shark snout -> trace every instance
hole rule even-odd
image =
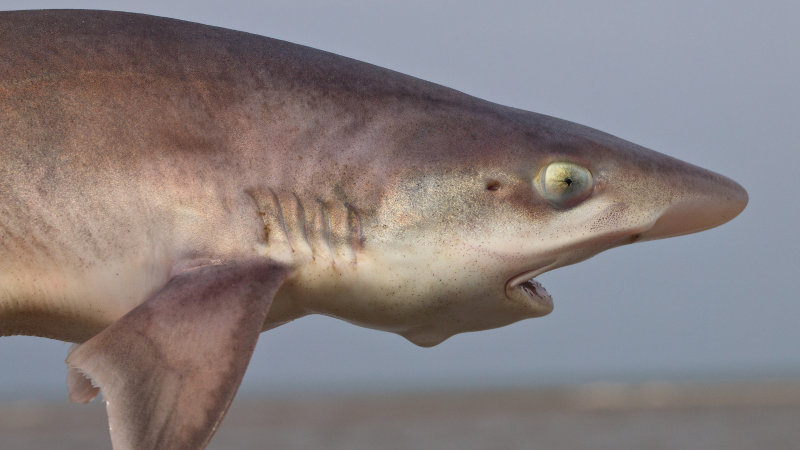
[[[693,174],[692,181],[684,184],[684,189],[666,208],[658,217],[653,227],[641,235],[641,240],[653,240],[683,235],[703,231],[723,224],[731,220],[744,210],[748,202],[748,194],[742,186],[727,177],[708,171],[700,169]]]

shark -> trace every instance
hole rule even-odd
[[[73,343],[66,360],[69,399],[85,403],[103,391],[114,449],[203,449],[214,434],[237,391],[260,333],[310,314],[324,314],[364,327],[396,333],[422,347],[433,346],[458,333],[490,329],[551,313],[554,301],[535,277],[621,245],[694,233],[721,225],[738,215],[749,201],[746,191],[731,179],[582,125],[481,100],[458,91],[338,55],[252,34],[161,17],[109,11],[46,10],[0,12],[0,336],[31,335]]]

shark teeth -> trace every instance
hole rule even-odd
[[[557,260],[554,259],[549,261],[542,261],[531,269],[521,273],[513,277],[507,281],[505,288],[506,295],[509,299],[518,301],[525,305],[529,312],[529,317],[540,317],[549,314],[554,309],[553,300],[551,296],[542,285],[534,278],[537,276],[549,270]]]
[[[516,288],[520,290],[527,296],[538,303],[552,307],[553,303],[551,295],[546,290],[537,280],[532,278],[521,283]]]

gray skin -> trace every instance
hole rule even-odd
[[[364,326],[400,333],[419,345],[433,345],[456,333],[496,327],[551,312],[549,301],[523,296],[507,283],[523,273],[531,277],[625,243],[689,233],[716,226],[736,216],[747,204],[747,192],[730,179],[583,126],[538,114],[493,104],[437,85],[357,61],[265,37],[162,18],[106,12],[48,11],[0,13],[0,286],[0,335],[32,335],[83,343],[159,290],[175,275],[195,266],[260,257],[282,263],[292,271],[273,301],[264,330],[311,313],[325,314]],[[570,208],[555,207],[543,197],[539,181],[541,169],[554,161],[576,162],[592,172],[596,189],[588,199]]]
[[[260,332],[309,314],[325,314],[367,327],[398,333],[418,345],[433,346],[456,333],[491,328],[550,313],[553,299],[531,278],[619,245],[701,231],[729,221],[744,209],[748,195],[738,184],[722,176],[581,125],[490,103],[440,86],[340,56],[259,36],[168,19],[133,14],[74,11],[0,12],[0,335],[34,335],[76,343],[67,360],[70,399],[85,403],[104,390],[115,449],[202,449],[214,433],[236,392]],[[552,163],[580,165],[591,175],[583,196],[566,204],[545,192],[543,175]]]

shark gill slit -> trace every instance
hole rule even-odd
[[[321,226],[321,235],[324,245],[331,255],[331,259],[335,264],[335,253],[333,248],[332,239],[333,233],[329,210],[327,204],[323,201],[318,199],[317,203],[320,212]]]
[[[271,188],[267,188],[260,191],[246,192],[256,202],[258,214],[264,222],[264,235],[269,244],[286,245],[289,251],[301,260],[308,258],[315,261],[320,256],[334,265],[343,264],[357,265],[358,255],[363,249],[364,236],[360,213],[352,204],[336,201],[314,200],[315,205],[309,209],[299,195],[293,192],[278,192]]]
[[[287,228],[282,206],[280,200],[278,196],[272,188],[268,188],[273,198],[275,204],[276,214],[279,224],[283,229],[287,244],[288,244],[290,249],[294,254],[295,250],[291,240],[291,236]]]
[[[270,242],[270,233],[271,229],[267,215],[267,211],[262,206],[262,204],[259,200],[258,196],[253,192],[249,190],[245,190],[245,194],[249,196],[253,201],[256,207],[256,214],[262,219],[263,223],[263,231],[264,241],[267,246]]]
[[[298,234],[301,241],[309,250],[312,260],[316,259],[314,247],[309,240],[308,233],[308,221],[303,204],[297,194],[293,192],[292,194],[297,210],[296,215]]]
[[[355,207],[349,204],[346,204],[347,213],[348,239],[347,241],[350,246],[353,256],[352,265],[357,265],[358,258],[357,257],[363,245],[363,240],[360,215]]]

